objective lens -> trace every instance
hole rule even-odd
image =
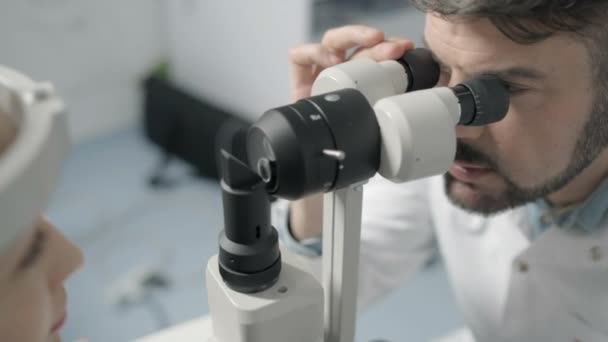
[[[262,179],[267,184],[271,182],[272,178],[272,167],[270,161],[266,158],[262,158],[258,161],[257,168],[258,174]]]

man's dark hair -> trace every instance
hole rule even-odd
[[[558,32],[569,32],[592,38],[599,30],[606,29],[605,20],[608,8],[608,1],[594,0],[461,0],[412,0],[415,6],[424,11],[430,11],[445,16],[478,17],[488,18],[504,34],[511,39],[520,43],[533,43],[549,37]]]
[[[498,30],[513,41],[523,44],[535,43],[550,37],[557,33],[567,33],[574,34],[582,38],[589,50],[594,75],[596,76],[596,85],[604,91],[608,90],[608,25],[606,21],[608,14],[608,1],[602,0],[410,0],[420,10],[436,13],[445,17],[486,18],[490,20]]]

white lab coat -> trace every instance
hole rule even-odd
[[[441,342],[576,342],[608,342],[608,228],[595,235],[577,234],[551,228],[531,243],[527,236],[528,219],[524,208],[509,211],[489,218],[468,213],[452,205],[445,195],[443,178],[439,177],[397,185],[376,176],[365,188],[364,193],[360,270],[360,304],[365,305],[398,286],[432,257],[438,247],[442,254],[458,305],[470,330],[453,335]]]

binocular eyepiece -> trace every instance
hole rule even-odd
[[[444,172],[453,160],[456,139],[454,131],[455,125],[485,125],[501,120],[509,108],[509,94],[500,80],[492,77],[481,77],[466,81],[453,87],[435,87],[439,78],[439,68],[427,49],[415,49],[408,52],[401,58],[381,67],[371,62],[347,65],[336,71],[337,77],[342,77],[354,87],[340,87],[341,83],[330,77],[325,78],[327,88],[335,88],[330,91],[306,98],[289,105],[269,110],[245,132],[239,132],[230,139],[230,148],[221,151],[221,167],[225,226],[220,236],[219,268],[224,281],[234,290],[248,293],[261,291],[273,285],[278,279],[281,263],[277,232],[270,224],[270,195],[294,200],[313,193],[328,192],[352,185],[388,170],[388,174],[403,181]],[[378,79],[389,80],[382,85],[383,93],[373,87]],[[377,96],[388,92],[393,92],[391,96]]]
[[[373,104],[357,89],[341,89],[329,93],[306,98],[289,105],[269,110],[250,128],[247,139],[247,148],[250,165],[268,185],[268,191],[277,196],[289,199],[297,199],[313,193],[332,191],[371,177],[378,171],[381,156],[382,136]],[[450,101],[457,103],[453,115],[459,118],[453,125],[485,125],[501,120],[509,108],[509,95],[502,82],[494,77],[479,77],[462,83],[450,88]],[[406,96],[413,102],[442,100],[427,96],[424,100],[416,100],[417,92],[437,92],[440,88],[428,89],[435,86],[439,77],[439,68],[427,49],[414,49],[405,54],[399,61],[408,77],[408,91],[413,91]],[[437,104],[429,102],[428,111],[435,110]],[[416,107],[424,107],[426,103],[415,103]],[[436,114],[428,113],[429,117]]]

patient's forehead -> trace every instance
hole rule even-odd
[[[13,141],[16,135],[17,130],[15,125],[12,119],[8,115],[8,114],[4,112],[0,108],[0,154],[2,154]]]

